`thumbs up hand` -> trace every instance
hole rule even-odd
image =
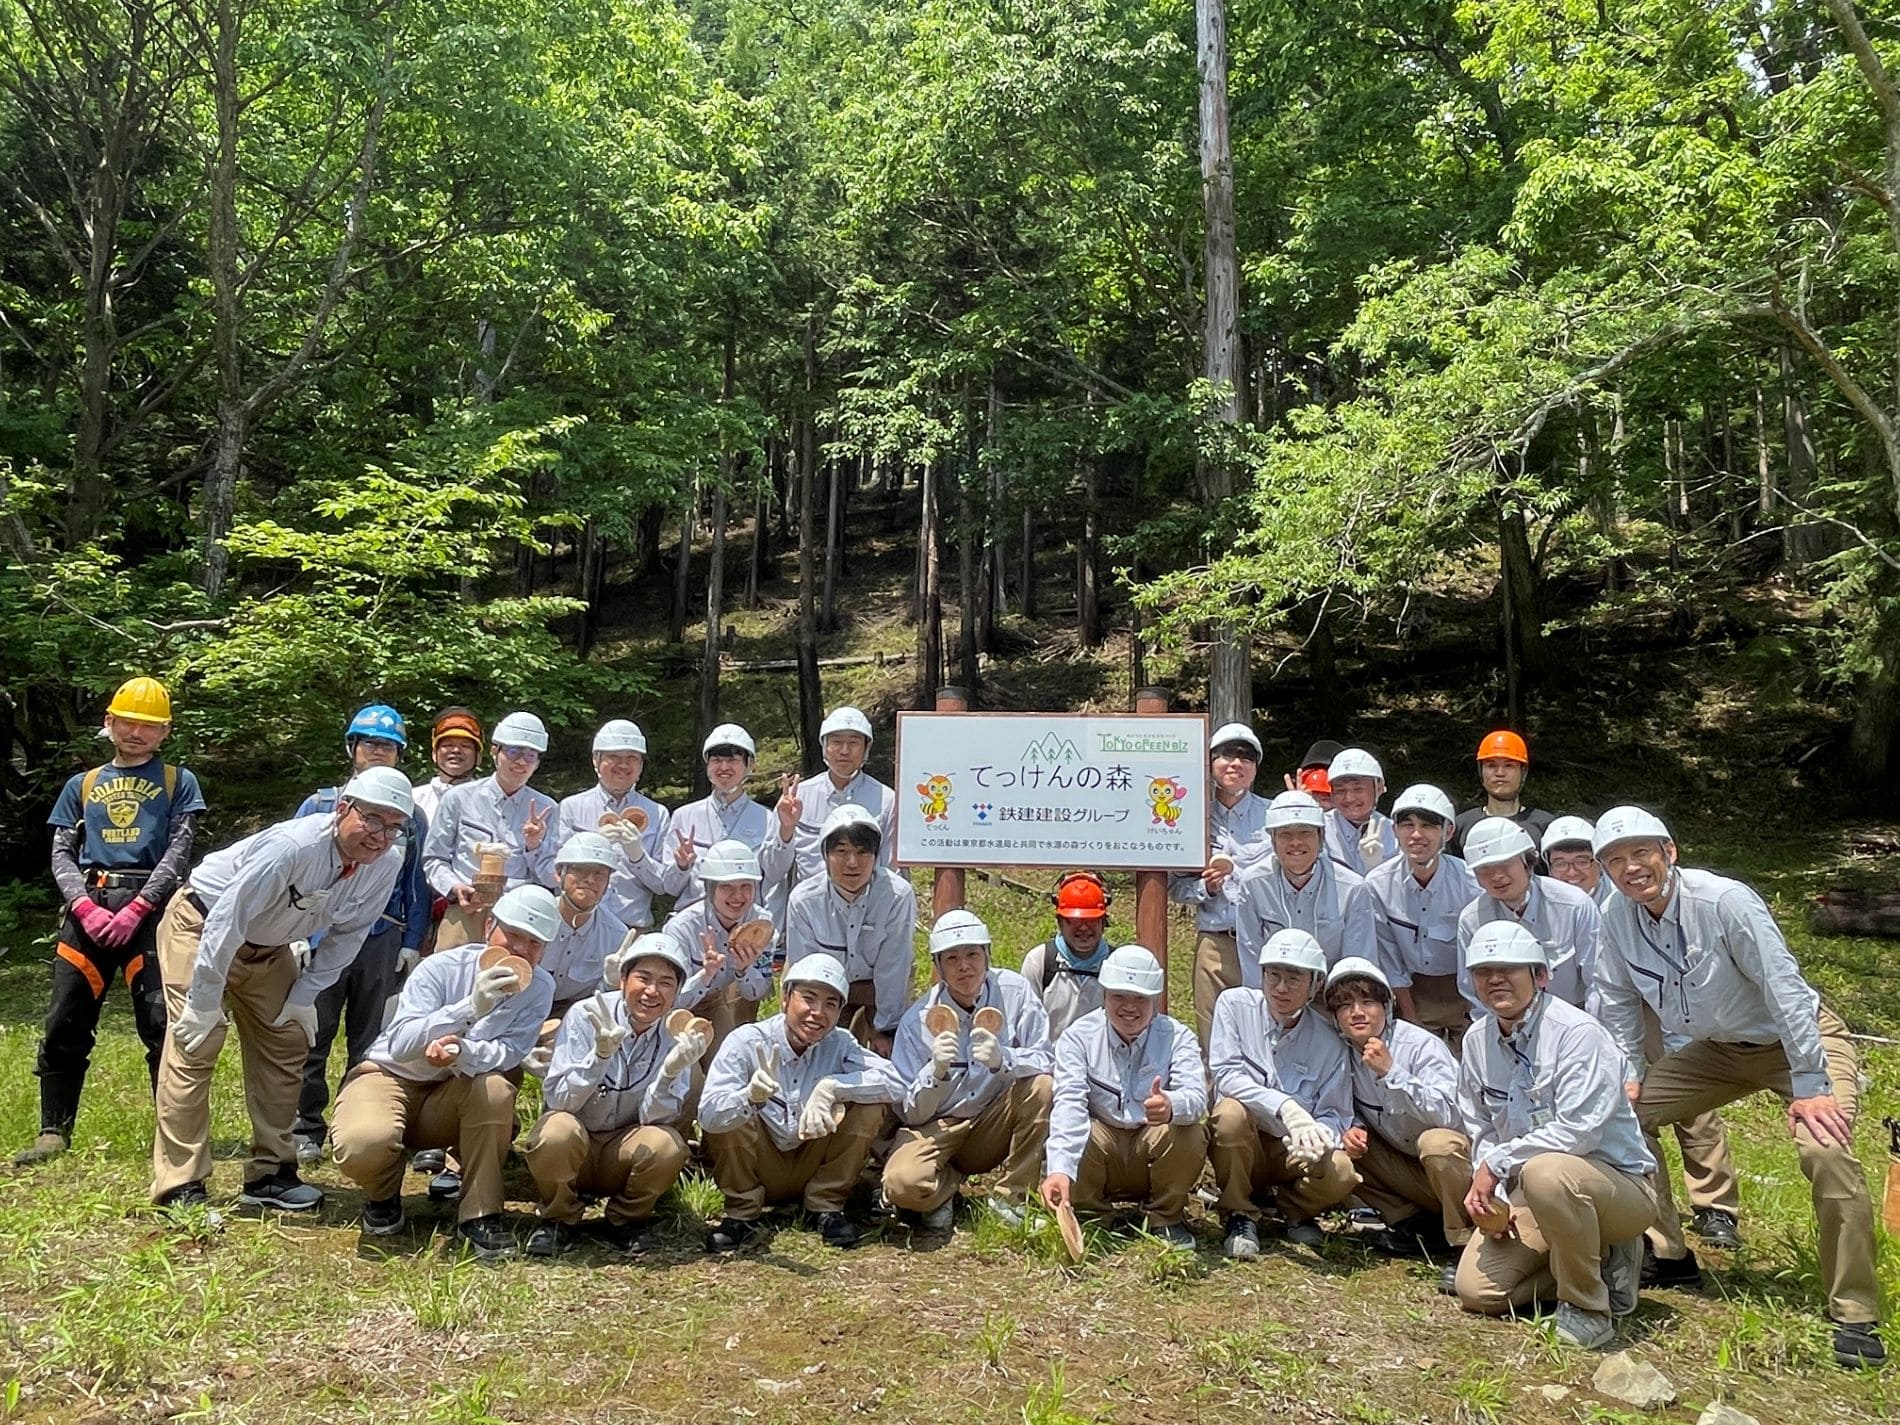
[[[1156,1076],[1153,1080],[1150,1093],[1143,1103],[1146,1120],[1151,1125],[1167,1124],[1172,1121],[1174,1114],[1173,1105],[1164,1091],[1162,1077]]]

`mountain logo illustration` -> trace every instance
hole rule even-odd
[[[1021,755],[1024,763],[1059,764],[1082,760],[1080,752],[1072,740],[1051,732],[1045,737],[1033,740],[1026,744]]]

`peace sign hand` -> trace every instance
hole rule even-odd
[[[538,850],[546,833],[548,814],[552,803],[531,804],[530,811],[524,820],[522,834],[525,848],[530,851]]]
[[[710,983],[720,974],[726,964],[726,956],[717,947],[716,939],[712,930],[708,928],[701,931],[702,961],[702,968],[701,972],[705,982]]]
[[[674,849],[674,858],[679,869],[690,869],[697,861],[697,853],[690,830],[680,829],[677,833],[677,843]]]
[[[791,841],[804,811],[802,799],[797,795],[798,778],[795,773],[786,772],[780,774],[780,796],[776,806],[782,840]]]

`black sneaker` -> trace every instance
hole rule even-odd
[[[839,1249],[850,1249],[858,1244],[862,1235],[860,1228],[842,1211],[817,1213],[815,1224],[825,1245]]]
[[[423,1174],[432,1175],[440,1173],[446,1169],[447,1157],[445,1149],[423,1149],[415,1152],[410,1159],[410,1165],[413,1171]]]
[[[365,1236],[387,1236],[403,1230],[406,1218],[400,1195],[381,1200],[366,1201],[361,1218],[361,1230]]]
[[[1389,1228],[1382,1228],[1368,1235],[1367,1239],[1376,1251],[1395,1257],[1413,1259],[1441,1259],[1450,1254],[1451,1249],[1438,1222],[1420,1214]]]
[[[436,1201],[451,1201],[459,1198],[462,1188],[462,1175],[457,1171],[445,1169],[433,1175],[427,1187],[427,1194],[430,1199]]]
[[[1693,1213],[1693,1230],[1702,1241],[1711,1246],[1728,1250],[1738,1250],[1742,1244],[1735,1215],[1725,1210],[1714,1208],[1701,1208]]]
[[[13,1155],[12,1164],[15,1168],[31,1167],[59,1156],[68,1151],[69,1143],[65,1135],[53,1130],[41,1131],[32,1144]]]
[[[293,1166],[283,1165],[272,1176],[246,1183],[238,1200],[243,1205],[289,1212],[307,1212],[319,1209],[323,1201],[323,1193],[315,1187],[300,1181]]]
[[[517,1246],[512,1234],[507,1230],[499,1214],[491,1214],[458,1223],[457,1235],[466,1248],[478,1259],[488,1261],[510,1258],[516,1254]]]
[[[1699,1289],[1702,1284],[1702,1274],[1695,1254],[1691,1251],[1680,1259],[1661,1259],[1655,1256],[1653,1250],[1645,1243],[1643,1264],[1640,1276],[1640,1285],[1645,1288],[1666,1288]]]
[[[568,1251],[573,1246],[573,1231],[567,1224],[555,1221],[544,1221],[537,1224],[531,1232],[524,1248],[528,1256],[542,1258],[556,1257]]]
[[[1878,1369],[1885,1364],[1887,1356],[1886,1350],[1878,1334],[1877,1323],[1846,1323],[1834,1322],[1833,1348],[1836,1364],[1845,1369]]]
[[[1227,1217],[1224,1230],[1222,1249],[1223,1255],[1229,1259],[1244,1260],[1257,1258],[1260,1253],[1260,1243],[1258,1229],[1255,1223],[1244,1215],[1236,1213]]]
[[[209,1194],[203,1181],[191,1181],[171,1190],[158,1198],[156,1204],[160,1209],[176,1212],[209,1206]]]
[[[728,1217],[708,1230],[705,1239],[705,1250],[710,1253],[720,1253],[741,1250],[754,1241],[764,1229],[758,1220],[741,1220]]]
[[[653,1244],[649,1232],[650,1223],[643,1221],[620,1222],[602,1222],[599,1231],[600,1240],[609,1248],[628,1255],[640,1255],[650,1250]]]
[[[1456,1284],[1458,1269],[1458,1259],[1446,1262],[1440,1269],[1436,1289],[1441,1294],[1454,1297],[1458,1294]]]

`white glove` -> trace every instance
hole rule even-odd
[[[497,964],[479,972],[470,996],[470,1002],[476,1019],[483,1018],[518,990],[514,972]]]
[[[662,1062],[660,1072],[661,1078],[674,1078],[686,1072],[702,1059],[710,1042],[709,1037],[703,1031],[689,1030],[675,1039]]]
[[[300,939],[288,943],[288,948],[296,964],[299,975],[307,970],[312,956],[312,947],[307,939]]]
[[[525,1072],[539,1078],[544,1077],[551,1062],[552,1054],[552,1046],[538,1046],[525,1054],[522,1064]]]
[[[835,1079],[827,1077],[819,1080],[807,1096],[799,1121],[799,1137],[807,1141],[825,1137],[834,1131],[833,1111],[836,1104],[838,1086]]]
[[[190,1055],[200,1050],[215,1031],[224,1026],[226,1021],[220,1008],[199,1010],[188,1002],[171,1022],[171,1032],[181,1050]]]
[[[931,1060],[933,1075],[940,1080],[948,1074],[961,1047],[958,1034],[953,1030],[946,1030],[933,1038],[931,1042]]]
[[[1369,818],[1359,843],[1362,862],[1368,872],[1377,867],[1385,858],[1382,836],[1377,825],[1376,818]]]
[[[970,1050],[972,1059],[993,1072],[1001,1071],[1005,1061],[1005,1051],[997,1036],[987,1029],[973,1028],[970,1038]]]
[[[600,988],[602,992],[618,992],[621,988],[621,970],[624,946],[608,951],[603,958]]]
[[[317,1035],[317,1012],[314,1004],[298,1007],[286,1002],[278,1015],[271,1023],[271,1027],[280,1027],[294,1023],[301,1029],[308,1046],[314,1046]]]
[[[618,820],[598,828],[599,834],[620,850],[631,860],[638,861],[645,859],[645,849],[642,832],[631,823]]]
[[[1286,1156],[1290,1162],[1298,1166],[1305,1166],[1320,1161],[1333,1146],[1326,1132],[1304,1108],[1289,1098],[1280,1106],[1279,1115],[1283,1128]]]
[[[397,967],[399,975],[405,976],[414,970],[421,960],[421,952],[419,947],[403,947],[399,952]]]
[[[582,1012],[593,1028],[595,1043],[595,1057],[602,1061],[612,1059],[628,1036],[629,1029],[615,1021],[607,1004],[603,1002],[605,996],[597,996],[584,1003]]]
[[[754,1105],[762,1104],[780,1092],[781,1084],[776,1076],[779,1063],[778,1053],[774,1051],[753,1073],[747,1086],[747,1100]]]

